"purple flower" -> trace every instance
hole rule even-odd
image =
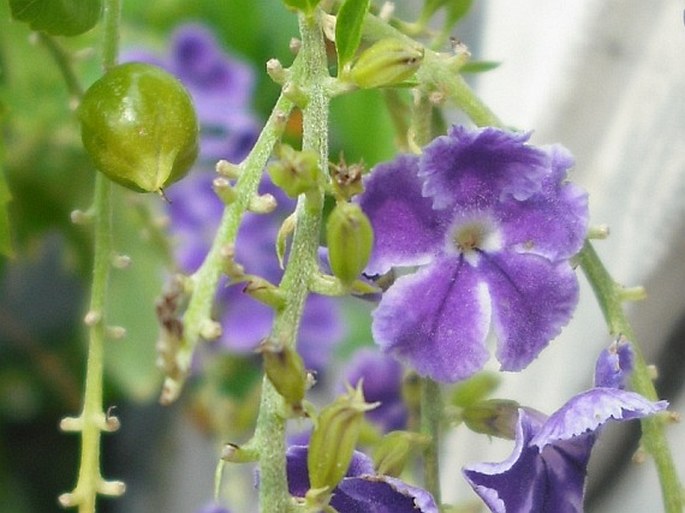
[[[592,449],[602,425],[612,419],[621,421],[644,417],[663,410],[667,407],[667,402],[661,401],[654,403],[635,393],[606,386],[600,386],[577,395],[549,417],[523,409],[519,410],[514,451],[508,459],[500,463],[482,463],[465,468],[464,473],[468,482],[494,513],[579,513],[583,511],[583,497],[587,467]],[[599,358],[598,369],[604,369],[615,353],[605,352]],[[596,382],[602,381],[604,375],[603,370],[596,376]],[[626,373],[630,370],[623,366],[619,372]]]
[[[224,205],[213,191],[214,166],[220,158],[238,163],[248,154],[259,132],[259,123],[250,108],[254,78],[251,68],[226,53],[211,32],[201,25],[189,24],[175,31],[168,56],[161,58],[140,50],[126,53],[125,60],[140,60],[162,66],[179,78],[192,95],[200,123],[201,133],[199,161],[193,172],[168,190],[170,226],[178,264],[183,272],[192,273],[201,265],[209,249],[224,210]],[[247,273],[258,275],[277,283],[282,274],[275,252],[275,240],[280,223],[294,209],[294,203],[265,178],[259,192],[273,194],[278,202],[278,209],[270,215],[246,214],[236,240],[236,260],[244,266]],[[250,354],[270,331],[274,312],[242,292],[244,284],[222,286],[218,293],[217,304],[224,332],[220,343],[226,350]],[[321,370],[329,358],[332,348],[341,338],[344,332],[336,305],[332,299],[313,295],[308,299],[300,328],[298,346],[308,368]]]
[[[220,505],[215,502],[213,502],[206,505],[200,509],[195,512],[197,513],[230,513],[230,510]]]
[[[526,367],[570,319],[578,298],[578,283],[568,260],[582,247],[587,225],[587,196],[582,190],[564,180],[573,160],[563,147],[537,148],[526,144],[527,136],[490,128],[471,131],[454,126],[447,135],[437,138],[425,148],[421,156],[403,155],[372,170],[360,202],[372,223],[375,235],[374,250],[366,272],[383,274],[393,266],[422,266],[416,273],[400,277],[384,295],[374,314],[373,332],[376,343],[426,376],[449,383],[465,378],[480,370],[489,357],[484,342],[491,323],[498,339],[497,356],[503,370],[516,371]]]
[[[345,381],[354,387],[361,380],[365,400],[369,403],[379,402],[381,404],[376,408],[366,412],[366,417],[380,427],[383,432],[405,429],[407,421],[408,413],[401,394],[403,375],[403,368],[396,360],[381,354],[369,348],[363,348],[355,353],[353,358],[348,365],[345,374]]]
[[[330,504],[340,513],[438,513],[438,509],[431,495],[424,490],[407,484],[397,478],[376,474],[370,459],[362,453],[355,451],[346,475],[334,490]],[[287,474],[290,493],[297,497],[304,497],[310,486],[307,470],[307,458],[308,450],[306,446],[291,446],[287,452]]]

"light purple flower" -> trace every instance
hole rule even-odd
[[[260,125],[250,106],[254,82],[252,69],[225,52],[213,34],[201,24],[183,25],[173,33],[169,54],[162,58],[142,50],[128,51],[123,59],[149,62],[163,67],[180,79],[192,95],[200,125],[200,153],[198,163],[189,175],[165,192],[170,201],[168,210],[177,263],[183,272],[192,273],[201,265],[209,249],[224,210],[224,205],[213,191],[214,167],[219,158],[238,163],[248,154],[258,135]],[[294,209],[294,203],[265,178],[259,192],[273,194],[278,202],[278,209],[270,215],[245,214],[236,241],[236,260],[244,266],[247,273],[259,275],[277,284],[282,274],[275,252],[275,240],[280,223]],[[224,285],[219,288],[217,303],[223,329],[221,346],[233,352],[252,353],[270,330],[274,314],[272,309],[259,303],[242,292],[244,284]],[[300,328],[298,346],[308,368],[321,370],[329,359],[333,347],[341,338],[344,332],[337,307],[332,299],[313,295],[308,298]]]
[[[375,473],[371,460],[362,453],[355,451],[346,475],[334,490],[330,504],[340,513],[438,513],[438,509],[431,495],[424,490],[407,484],[399,479]],[[291,446],[287,452],[287,474],[290,493],[297,497],[304,497],[310,486],[307,470],[307,458],[308,448],[304,446]]]
[[[403,368],[397,361],[370,348],[362,348],[356,352],[354,356],[347,366],[345,373],[345,382],[355,387],[361,380],[365,401],[369,403],[380,402],[378,407],[366,412],[366,416],[384,432],[399,430],[406,428],[408,414],[406,406],[402,398],[402,393]]]
[[[230,510],[220,505],[215,502],[213,502],[206,505],[200,509],[195,512],[197,513],[230,513]]]
[[[474,490],[485,502],[493,513],[581,513],[583,509],[583,499],[587,465],[600,428],[610,419],[621,421],[645,417],[663,410],[667,407],[666,401],[652,402],[635,393],[606,386],[599,386],[577,395],[549,417],[523,409],[519,410],[514,451],[508,459],[500,463],[481,463],[464,468],[465,477]],[[602,381],[608,360],[612,359],[612,353],[604,352],[600,357],[596,382]],[[619,372],[626,373],[630,370],[623,366]],[[623,355],[628,355],[628,349],[622,349]],[[630,365],[630,361],[624,360],[625,365]]]
[[[491,323],[498,340],[497,354],[502,370],[517,371],[527,366],[570,319],[578,298],[578,283],[568,259],[582,247],[587,225],[587,194],[564,180],[573,160],[563,147],[537,148],[526,144],[527,136],[490,128],[470,131],[462,127],[453,127],[447,135],[437,138],[425,148],[421,156],[402,155],[373,169],[359,203],[372,221],[375,237],[374,248],[367,273],[384,273],[394,266],[422,266],[416,273],[400,277],[384,295],[374,314],[373,337],[383,349],[409,364],[421,374],[437,380],[451,382],[464,379],[481,369],[489,356],[484,344]]]

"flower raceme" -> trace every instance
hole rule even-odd
[[[570,319],[578,299],[578,283],[569,259],[580,250],[587,230],[587,194],[565,178],[574,160],[562,146],[540,148],[527,144],[528,135],[491,128],[472,130],[457,126],[425,147],[421,155],[399,155],[394,161],[377,165],[368,178],[359,203],[371,221],[376,239],[367,271],[371,274],[387,272],[393,266],[420,266],[416,273],[403,275],[386,291],[373,315],[373,336],[381,347],[415,369],[420,374],[439,381],[452,382],[469,377],[482,368],[489,356],[484,343],[491,324],[498,341],[496,354],[502,370],[517,371],[526,367]]]

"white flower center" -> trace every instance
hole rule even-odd
[[[497,251],[502,248],[502,239],[501,234],[495,222],[489,218],[481,215],[482,216],[456,219],[448,231],[447,249],[448,253],[461,255],[472,265],[476,265],[480,257],[480,253],[485,252],[485,253]]]

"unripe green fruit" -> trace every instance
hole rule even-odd
[[[337,277],[346,285],[352,284],[359,276],[367,265],[373,246],[373,230],[370,222],[358,204],[342,202],[337,204],[328,217],[326,233],[329,253],[329,261],[333,274]]]
[[[148,64],[134,62],[115,66],[91,86],[85,94],[78,110],[83,144],[99,170],[115,182],[137,191],[148,192],[158,191],[183,177],[195,161],[198,151],[198,122],[190,96],[181,83],[166,71]]]
[[[45,32],[52,35],[74,36],[85,32],[94,27],[100,18],[102,10],[102,0],[9,0],[10,6],[13,17],[20,21],[27,22],[32,30]]]

